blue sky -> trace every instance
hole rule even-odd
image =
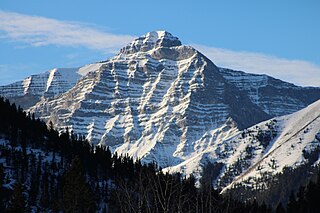
[[[301,1],[296,0],[242,1],[231,0],[221,1],[200,0],[196,1],[132,1],[127,0],[117,1],[94,0],[86,1],[65,1],[57,0],[53,1],[33,0],[24,1],[18,0],[0,0],[0,86],[23,78],[31,74],[39,73],[57,67],[75,67],[106,59],[116,53],[118,49],[136,37],[154,30],[166,30],[178,37],[185,44],[194,46],[210,58],[216,65],[258,73],[265,73],[299,85],[307,85],[320,86],[320,26],[320,1],[315,0]]]

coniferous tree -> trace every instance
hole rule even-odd
[[[69,170],[66,174],[64,178],[63,193],[63,210],[66,212],[95,212],[95,204],[93,194],[85,181],[85,177],[84,173],[80,159],[77,156],[72,162],[71,168]]]
[[[36,159],[34,154],[31,154],[30,159],[30,182],[29,197],[29,201],[28,201],[30,205],[35,205],[37,200],[38,190],[39,185],[38,184],[36,180],[37,180],[36,163]]]
[[[285,213],[286,212],[281,202],[280,202],[277,207],[275,212],[278,213]]]
[[[49,197],[49,185],[48,174],[49,173],[45,172],[42,177],[42,190],[41,194],[40,201],[41,206],[45,208],[45,209],[49,207],[50,198]]]
[[[27,205],[27,203],[25,197],[23,193],[23,185],[19,182],[15,184],[13,194],[10,201],[9,206],[8,212],[13,213],[21,213],[28,212]]]
[[[4,193],[3,186],[5,177],[4,168],[3,170],[3,166],[4,165],[0,164],[0,209],[4,209]]]
[[[289,202],[287,206],[287,211],[290,212],[294,213],[295,212],[299,212],[298,209],[299,211],[297,200],[296,202],[296,198],[293,192],[292,192],[289,198]]]

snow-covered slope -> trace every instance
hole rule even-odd
[[[22,107],[26,109],[34,105],[42,98],[46,98],[51,99],[67,91],[73,87],[81,77],[87,74],[88,72],[97,70],[101,64],[97,63],[98,64],[90,64],[80,68],[56,68],[40,74],[32,75],[28,77],[21,81],[16,82],[5,86],[0,86],[0,95],[10,99],[10,101],[14,102]]]

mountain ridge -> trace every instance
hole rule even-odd
[[[0,95],[8,98],[25,109],[27,109],[34,105],[42,99],[51,99],[67,91],[73,87],[81,77],[85,75],[89,72],[98,69],[99,63],[94,64],[89,64],[82,67],[76,68],[55,68],[46,72],[32,75],[20,81],[15,82],[8,85],[0,86]]]

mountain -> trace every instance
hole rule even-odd
[[[160,166],[171,172],[178,171],[188,174],[194,173],[198,176],[209,163],[214,164],[217,169],[215,176],[216,186],[224,188],[256,162],[268,149],[268,145],[277,135],[258,122],[266,121],[271,126],[275,125],[270,119],[275,116],[280,116],[294,112],[303,108],[320,98],[320,88],[308,87],[301,87],[264,75],[257,75],[218,67],[201,53],[192,47],[183,45],[178,38],[165,31],[158,31],[149,33],[135,40],[120,50],[117,55],[105,61],[78,70],[84,69],[83,76],[78,75],[65,91],[54,89],[54,95],[49,96],[45,86],[36,88],[40,91],[36,103],[27,110],[48,122],[52,121],[55,127],[62,129],[66,128],[84,136],[94,145],[109,146],[112,151],[121,154],[128,154],[145,162],[155,161]],[[243,149],[257,149],[246,157],[249,161],[240,161]],[[7,89],[5,85],[0,91],[7,97],[8,91],[20,91]],[[45,85],[50,85],[48,78],[44,78]],[[25,93],[19,93],[21,98],[27,98]],[[256,139],[248,140],[255,133]]]
[[[13,102],[25,109],[35,105],[39,101],[44,98],[51,99],[67,91],[72,88],[81,77],[91,71],[93,71],[99,68],[99,63],[95,64],[91,64],[80,68],[56,68],[48,71],[44,73],[32,75],[28,77],[21,81],[16,82],[5,86],[0,86],[0,95],[9,99]]]
[[[215,136],[209,136],[206,132],[219,128],[223,125],[227,125],[242,129],[271,117],[251,102],[246,94],[227,82],[218,69],[209,59],[190,46],[183,46],[178,39],[167,32],[151,32],[127,45],[114,57],[104,62],[98,71],[90,73],[81,79],[72,89],[52,100],[42,100],[29,110],[46,120],[50,120],[57,126],[68,127],[78,133],[83,134],[95,145],[107,145],[114,151],[121,153],[128,153],[132,156],[142,158],[147,161],[156,161],[164,168],[181,162],[189,158],[191,153],[203,149],[197,145],[206,138]]]

